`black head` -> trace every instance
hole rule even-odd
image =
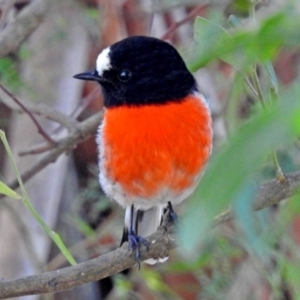
[[[184,62],[175,48],[169,44],[156,38],[140,36],[134,36],[122,40],[103,50],[99,55],[97,59],[96,68],[94,72],[75,75],[74,77],[78,79],[98,81],[101,86],[104,96],[104,103],[106,107],[111,107],[123,105],[162,104],[171,101],[178,101],[192,92],[196,91],[196,83],[194,77],[187,69]]]

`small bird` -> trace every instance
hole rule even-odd
[[[131,251],[135,251],[138,264],[140,260],[140,245],[149,246],[145,238],[156,231],[161,223],[162,217],[166,210],[175,218],[175,213],[172,206],[181,202],[193,192],[201,176],[204,167],[210,155],[212,146],[212,122],[208,104],[204,96],[199,93],[196,81],[193,76],[188,70],[183,60],[175,48],[168,43],[153,37],[139,36],[133,36],[124,39],[103,50],[99,55],[96,62],[96,67],[94,71],[75,75],[74,78],[95,81],[100,84],[104,98],[104,113],[103,120],[99,127],[96,140],[99,148],[99,180],[102,187],[107,196],[116,201],[125,208],[125,224],[122,242],[128,241]],[[147,263],[156,263],[157,259],[150,259]],[[162,258],[157,261],[166,260]]]

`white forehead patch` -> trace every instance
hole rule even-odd
[[[99,76],[102,76],[104,71],[111,69],[111,62],[109,57],[110,47],[103,49],[102,51],[98,56],[96,63],[96,71],[97,71]]]

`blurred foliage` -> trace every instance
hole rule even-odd
[[[216,149],[198,188],[187,204],[187,213],[184,217],[179,232],[179,236],[182,246],[182,256],[187,262],[181,262],[174,265],[176,270],[190,270],[199,273],[199,285],[208,269],[211,271],[206,285],[202,286],[201,296],[205,299],[225,299],[219,294],[229,289],[233,274],[233,270],[222,270],[222,264],[229,260],[241,259],[245,253],[255,258],[261,266],[261,275],[269,286],[273,299],[282,299],[285,287],[294,298],[299,300],[300,261],[296,254],[298,247],[294,238],[291,225],[299,213],[299,198],[290,199],[285,208],[274,214],[268,209],[258,213],[252,211],[253,201],[259,184],[263,178],[274,178],[277,167],[271,159],[271,149],[280,149],[278,160],[284,172],[299,170],[299,149],[295,147],[294,142],[300,135],[300,94],[299,79],[285,87],[279,83],[272,65],[283,50],[299,51],[300,45],[300,21],[296,2],[289,1],[281,9],[257,21],[254,9],[250,6],[255,3],[248,1],[251,5],[247,7],[249,14],[244,20],[231,15],[227,23],[221,14],[214,11],[209,20],[198,17],[194,24],[194,32],[195,42],[186,57],[190,71],[195,71],[203,67],[208,67],[221,60],[235,69],[232,76],[226,99],[225,116],[229,139],[220,149]],[[228,208],[232,207],[236,216],[235,222],[238,230],[230,239],[221,240],[220,231],[211,229],[213,218]],[[245,100],[250,107],[247,116],[242,118],[238,111]],[[214,265],[216,253],[222,252],[222,263]],[[286,251],[290,251],[294,254],[287,258]],[[220,240],[225,244],[226,248],[221,246]],[[277,261],[272,268],[272,261]],[[284,243],[285,251],[281,247]]]
[[[298,47],[300,42],[300,37],[298,33],[298,29],[300,25],[300,21],[295,13],[288,9],[285,11],[279,12],[267,18],[255,26],[250,26],[237,28],[233,31],[228,31],[220,25],[202,18],[198,17],[195,22],[194,34],[196,43],[193,53],[196,53],[195,57],[189,62],[191,71],[194,71],[206,65],[213,60],[217,59],[221,59],[240,70],[245,71],[254,63],[258,62],[262,63],[274,59],[282,47]],[[264,41],[262,48],[261,41]],[[210,41],[205,43],[202,41]]]
[[[91,178],[87,181],[85,186],[81,188],[80,194],[74,203],[74,207],[71,209],[75,212],[69,216],[70,221],[76,226],[78,230],[86,236],[95,235],[95,230],[101,223],[109,213],[111,209],[111,201],[103,193],[100,189],[98,179],[96,176]],[[80,216],[82,217],[77,217],[77,211],[81,211]]]
[[[268,153],[272,147],[291,142],[296,136],[300,134],[300,103],[298,96],[300,93],[300,87],[294,86],[289,91],[281,95],[277,105],[259,114],[250,121],[237,132],[227,144],[214,155],[206,172],[197,190],[189,201],[188,214],[183,223],[181,234],[181,239],[187,250],[193,250],[198,242],[204,237],[212,221],[213,217],[222,212],[255,174],[266,158]],[[190,229],[197,223],[199,224],[199,230],[193,233]],[[216,196],[216,188],[218,192]]]
[[[0,59],[0,78],[1,82],[11,90],[16,93],[22,87],[22,83],[20,79],[17,61],[11,57],[4,57]]]

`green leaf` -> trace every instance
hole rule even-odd
[[[240,191],[233,201],[233,206],[232,208],[234,212],[236,220],[239,224],[239,226],[243,233],[243,235],[246,238],[244,242],[246,243],[247,247],[252,249],[252,252],[255,252],[261,259],[265,259],[269,253],[270,249],[269,250],[268,243],[263,239],[262,228],[258,217],[261,212],[257,213],[252,210],[254,197],[252,196],[257,192],[257,188],[254,182],[248,182],[247,186],[242,187]]]
[[[197,251],[197,247],[209,233],[209,229],[212,223],[214,217],[221,213],[230,203],[236,196],[243,186],[246,186],[249,181],[258,170],[269,153],[272,148],[292,141],[300,132],[300,127],[294,125],[299,122],[300,104],[299,98],[300,92],[300,88],[295,86],[278,98],[277,105],[263,112],[255,117],[240,129],[232,138],[211,160],[208,168],[194,194],[189,201],[186,214],[182,222],[179,233],[179,238],[186,254],[196,255]]]
[[[50,228],[44,221],[33,206],[29,199],[27,195],[26,190],[21,177],[15,161],[4,131],[0,130],[0,139],[1,139],[7,154],[10,162],[13,168],[14,172],[19,184],[21,192],[22,192],[22,198],[21,198],[24,204],[31,213],[36,220],[53,240],[71,265],[76,265],[76,262],[67,248],[62,241],[58,234],[51,230]]]
[[[278,82],[272,63],[269,61],[268,61],[264,63],[264,66],[267,71],[268,74],[274,91],[277,95],[278,91]]]
[[[299,283],[300,273],[300,267],[299,262],[294,260],[291,262],[286,260],[284,264],[284,268],[283,272],[284,278],[291,288],[294,296],[295,298],[293,299],[300,299],[300,287]]]
[[[193,55],[189,59],[188,66],[191,71],[195,71],[211,62],[213,59],[220,59],[232,65],[238,69],[247,70],[249,66],[259,62],[263,63],[274,59],[282,46],[299,46],[300,40],[299,30],[300,22],[298,17],[293,17],[293,13],[287,10],[275,14],[259,23],[255,27],[251,26],[234,28],[230,34],[222,27],[218,24],[199,17],[195,21],[194,27],[196,44],[192,50]],[[237,25],[238,21],[233,16],[228,21]]]
[[[230,15],[228,19],[228,23],[235,28],[239,28],[238,27],[242,26],[242,22],[239,18],[234,15]]]
[[[11,189],[1,181],[0,182],[0,193],[12,198],[20,200],[21,198],[21,196],[17,193]]]
[[[80,232],[86,236],[95,236],[95,232],[84,220],[79,217],[73,216],[68,216],[68,218],[72,224],[74,224]]]
[[[4,85],[9,87],[12,91],[16,92],[22,85],[21,79],[20,79],[16,61],[9,57],[4,57],[0,59],[0,71],[1,81]]]
[[[195,49],[193,49],[194,56],[192,60],[188,62],[188,66],[191,71],[194,71],[205,65],[210,62],[214,58],[219,57],[222,53],[221,49],[224,47],[225,41],[230,39],[230,36],[224,28],[215,23],[200,17],[197,17],[195,21],[194,28],[194,38],[196,42]]]

